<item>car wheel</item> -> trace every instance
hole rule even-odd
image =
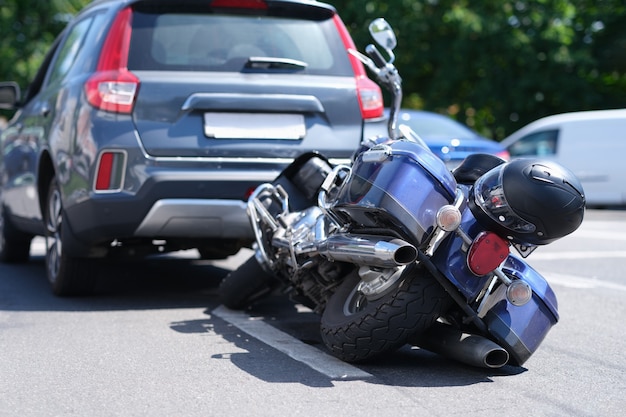
[[[239,252],[242,247],[241,241],[234,239],[224,239],[222,240],[211,240],[206,242],[197,248],[202,260],[218,260],[225,259]]]
[[[29,260],[32,235],[26,234],[17,230],[9,219],[5,210],[4,205],[0,204],[0,261],[7,263],[23,263]]]
[[[45,259],[47,276],[54,294],[61,296],[76,295],[85,295],[91,293],[95,286],[96,280],[90,260],[71,256],[63,250],[64,245],[70,237],[70,231],[64,226],[65,214],[59,187],[54,177],[50,184],[44,215],[45,226],[46,252]]]

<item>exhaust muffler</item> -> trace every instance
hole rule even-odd
[[[381,267],[393,267],[410,264],[417,259],[417,249],[412,245],[400,239],[370,235],[334,234],[318,244],[318,251],[322,257],[334,261],[339,261],[348,262],[360,265],[365,265]]]
[[[507,364],[509,360],[509,353],[503,348],[494,342],[484,337],[477,335],[465,333],[448,325],[438,322],[424,333],[412,339],[408,343],[472,366],[487,368],[499,368]]]

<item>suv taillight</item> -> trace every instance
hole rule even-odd
[[[378,118],[383,116],[384,106],[381,88],[374,82],[368,78],[363,64],[354,56],[347,51],[351,49],[356,50],[356,47],[344,24],[336,13],[333,18],[344,45],[349,56],[356,79],[357,94],[360,106],[361,114],[364,119],[369,119]]]
[[[381,89],[377,84],[367,77],[364,76],[357,79],[357,92],[363,118],[365,119],[380,118],[383,114],[383,101]]]
[[[127,69],[128,55],[130,46],[132,13],[131,8],[124,8],[117,16],[110,28],[101,51],[96,71],[87,81],[85,85],[85,90],[88,102],[98,109],[112,112],[130,114],[132,110],[139,86],[139,79]]]

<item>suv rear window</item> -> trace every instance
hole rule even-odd
[[[148,13],[135,11],[128,68],[132,70],[185,71],[242,71],[250,57],[272,58],[297,60],[307,64],[304,68],[290,68],[301,73],[320,75],[330,75],[349,76],[353,74],[348,56],[332,19],[321,21],[265,16],[187,13],[182,12]],[[289,67],[279,67],[285,70]]]

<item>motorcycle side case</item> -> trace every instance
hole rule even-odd
[[[522,306],[514,306],[506,300],[506,289],[503,285],[490,297],[489,308],[485,309],[483,319],[487,326],[490,333],[500,345],[508,351],[511,356],[512,362],[520,366],[535,352],[549,331],[559,320],[557,299],[553,291],[545,279],[535,270],[519,258],[511,255],[503,266],[503,271],[509,276],[521,279],[528,283],[534,292],[530,301]]]
[[[407,238],[418,245],[428,238],[434,229],[436,222],[436,215],[439,208],[454,201],[456,185],[454,178],[443,162],[427,150],[412,142],[399,140],[385,144],[386,154],[374,148],[359,155],[353,164],[351,177],[339,193],[336,203],[332,209],[337,216],[352,223],[356,229],[387,229],[392,227],[403,231]],[[373,152],[379,152],[380,158],[372,158]]]
[[[537,349],[551,328],[558,322],[559,316],[556,296],[545,279],[522,259],[511,253],[502,266],[502,270],[507,276],[525,281],[533,289],[533,295],[530,301],[522,306],[516,306],[508,302],[506,295],[506,288],[503,284],[491,295],[480,314],[487,327],[492,339],[508,351],[511,357],[511,362],[521,366]],[[435,265],[471,304],[491,278],[487,276],[476,276],[467,267],[467,253],[462,249],[464,241],[452,233],[440,246],[432,258]],[[465,210],[461,226],[473,238],[484,228],[477,223],[470,211]]]

